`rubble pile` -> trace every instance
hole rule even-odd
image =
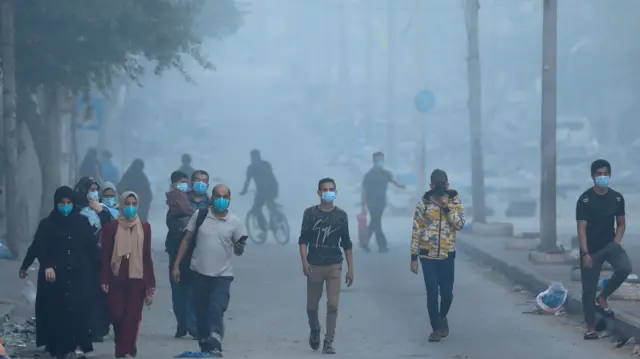
[[[22,322],[14,321],[9,318],[0,326],[0,342],[3,345],[6,352],[5,357],[12,358],[16,358],[33,357],[38,356],[35,350],[36,329],[35,316]]]

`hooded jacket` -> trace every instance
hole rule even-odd
[[[439,259],[447,259],[450,253],[455,252],[456,232],[462,229],[465,223],[464,214],[464,209],[457,191],[450,189],[445,192],[448,197],[448,206],[442,207],[433,201],[431,197],[434,194],[432,190],[425,193],[423,197],[417,205],[414,215],[412,236],[411,243],[411,260],[417,260],[418,258]]]

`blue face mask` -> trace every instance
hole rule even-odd
[[[135,218],[137,214],[137,207],[133,206],[128,206],[123,209],[123,213],[124,217],[128,220],[131,220]]]
[[[594,182],[597,187],[601,189],[607,189],[609,186],[609,181],[610,177],[608,176],[597,176],[599,177],[595,177]]]
[[[374,166],[378,168],[382,168],[384,165],[384,161],[376,161],[375,163],[374,161]]]
[[[69,216],[73,209],[73,204],[69,203],[70,204],[58,204],[57,207],[58,211],[64,216]]]
[[[205,195],[208,187],[208,185],[203,182],[199,181],[198,182],[194,182],[192,187],[195,194],[200,196]]]
[[[176,183],[175,186],[175,188],[182,192],[187,192],[188,190],[188,184],[186,183]]]
[[[92,191],[88,193],[91,199],[95,201],[97,201],[99,198],[99,193],[96,191]]]
[[[102,203],[109,207],[113,208],[115,206],[116,202],[115,198],[113,197],[109,197],[111,198],[104,198],[102,199]]]
[[[337,197],[336,192],[332,192],[330,191],[328,192],[323,192],[321,198],[322,202],[327,203],[333,203],[333,202],[336,198]]]
[[[230,200],[225,198],[218,198],[214,200],[213,205],[214,209],[218,212],[224,212],[228,210],[230,204]]]

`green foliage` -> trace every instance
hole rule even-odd
[[[32,91],[45,84],[60,84],[73,92],[86,92],[95,87],[103,90],[109,88],[113,79],[124,74],[139,82],[144,72],[144,64],[151,62],[155,65],[154,73],[158,74],[168,69],[176,68],[189,78],[183,66],[183,56],[190,56],[205,68],[212,68],[212,64],[201,55],[200,49],[204,36],[229,36],[241,25],[242,14],[235,7],[234,0],[119,0],[115,1],[95,0],[15,0],[17,76],[20,85]],[[205,27],[203,17],[206,13],[211,24]]]

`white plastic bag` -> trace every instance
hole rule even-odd
[[[25,299],[31,304],[35,304],[37,294],[37,290],[34,284],[29,280],[25,280],[25,284],[23,288],[22,293]]]
[[[548,289],[538,294],[536,298],[536,305],[538,309],[545,313],[550,314],[557,314],[563,307],[567,299],[568,295],[568,290],[560,283],[552,283]]]

